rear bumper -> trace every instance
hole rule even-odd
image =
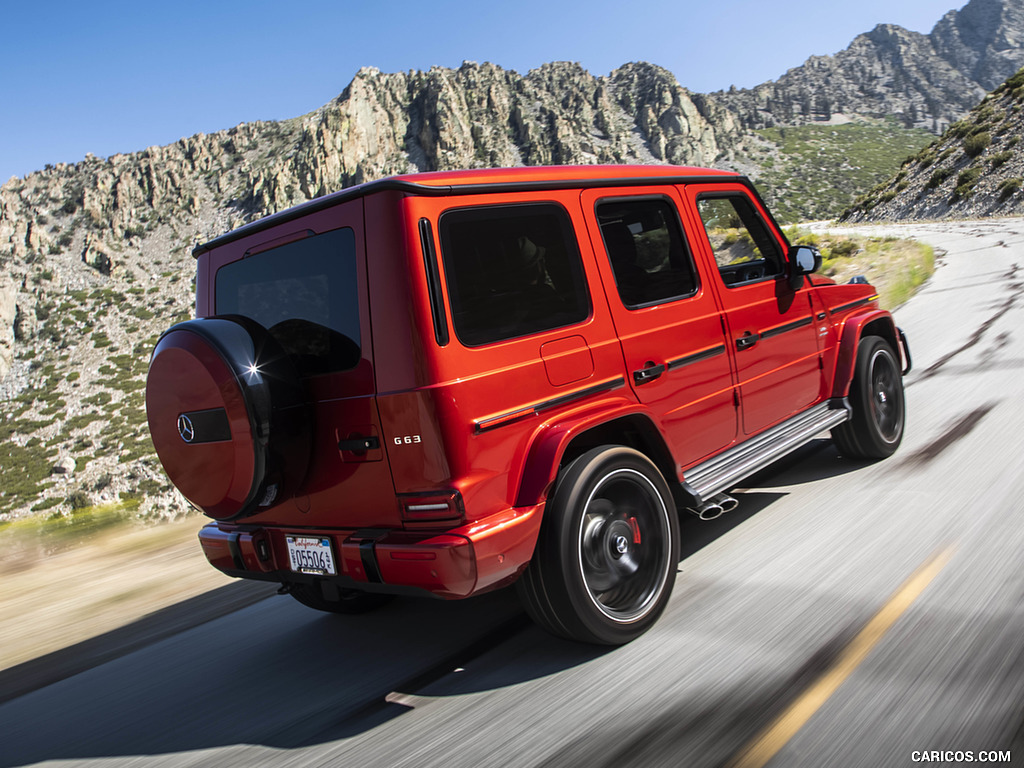
[[[340,530],[334,529],[290,529],[211,523],[200,530],[199,537],[205,556],[213,566],[231,576],[287,583],[326,579],[342,587],[388,592],[425,592],[444,598],[462,598],[511,583],[531,559],[536,542],[543,509],[541,505],[510,509],[481,521],[446,531],[424,533],[385,529]],[[289,535],[329,537],[338,572],[337,576],[312,576],[291,571],[285,538]]]

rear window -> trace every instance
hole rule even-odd
[[[355,238],[352,228],[344,228],[305,238],[227,264],[218,270],[215,281],[215,310],[218,315],[243,315],[264,326],[292,358],[301,374],[309,376],[354,368],[361,358]]]
[[[439,221],[442,255],[456,335],[465,346],[477,346],[536,333],[581,322],[590,315],[590,302],[580,256],[571,224],[564,209],[554,204],[527,205],[460,209],[444,213]]]

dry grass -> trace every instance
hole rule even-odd
[[[892,311],[908,300],[914,293],[934,272],[934,250],[929,246],[912,240],[887,237],[870,237],[828,233],[811,233],[794,227],[786,231],[792,243],[818,245],[824,258],[820,273],[833,279],[838,283],[845,283],[857,275],[864,275],[880,294],[880,305]]]
[[[4,553],[3,572],[0,581],[0,669],[4,669],[125,625],[143,616],[233,581],[208,565],[196,537],[204,519],[191,517],[175,522],[144,526],[127,522],[109,526],[75,542],[52,543],[49,539],[11,541],[10,535],[0,541]]]

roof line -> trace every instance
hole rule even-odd
[[[195,247],[192,252],[194,258],[215,248],[314,212],[320,211],[369,194],[388,191],[397,191],[420,196],[453,196],[581,188],[640,186],[654,186],[668,184],[740,183],[754,190],[753,184],[747,176],[728,174],[702,175],[606,177],[583,179],[539,179],[541,180],[429,185],[392,177],[365,183],[308,201],[252,222]]]

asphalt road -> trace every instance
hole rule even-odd
[[[825,438],[751,480],[736,493],[740,509],[716,521],[683,520],[684,553],[671,606],[654,630],[623,649],[594,649],[552,639],[526,622],[509,593],[457,603],[399,600],[371,616],[321,616],[283,597],[268,599],[0,705],[0,768],[53,760],[56,765],[135,766],[905,766],[937,751],[1024,760],[1024,396],[1024,219],[896,227],[946,250],[934,279],[896,315],[911,341],[916,368],[907,379],[909,420],[905,442],[896,457],[873,465],[843,460]]]

